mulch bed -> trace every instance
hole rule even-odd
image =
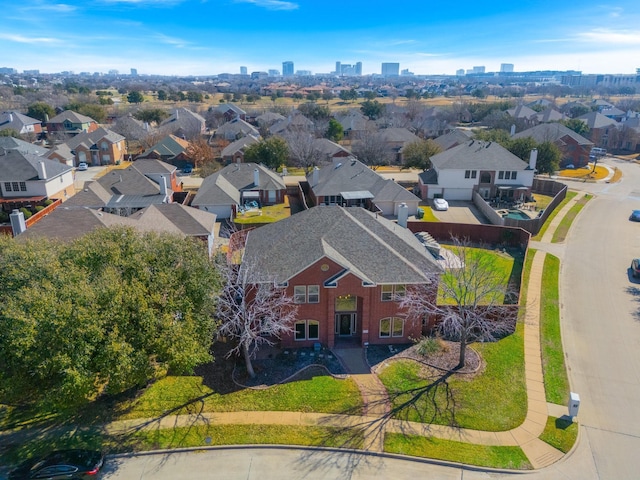
[[[431,368],[445,372],[448,371],[454,371],[459,362],[459,342],[442,341],[443,348],[437,352],[426,356],[420,355],[417,351],[418,345],[414,344],[394,345],[392,352],[387,345],[383,346],[369,346],[367,350],[367,359],[374,372],[379,368],[383,367],[385,363],[399,359],[411,359]],[[464,374],[465,378],[469,378],[478,374],[483,370],[484,366],[482,359],[478,353],[468,345],[465,354],[465,363],[464,367],[455,371],[456,374]]]

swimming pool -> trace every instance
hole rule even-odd
[[[512,209],[514,210],[509,210],[506,214],[502,214],[503,218],[510,218],[518,220],[531,220],[531,218],[525,213],[519,210],[518,210]]]

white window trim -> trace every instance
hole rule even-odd
[[[320,322],[316,320],[308,319],[310,320],[299,320],[294,323],[294,341],[300,341],[319,340],[320,336]],[[309,327],[312,323],[317,326],[317,331],[318,333],[316,337],[311,337],[309,334]],[[301,324],[305,325],[304,326],[304,338],[297,338],[298,331],[296,327]]]
[[[379,320],[379,338],[386,338],[384,339],[393,338],[404,338],[404,319],[397,317],[385,317]],[[389,320],[389,335],[383,335],[381,326],[383,321]],[[396,322],[401,322],[402,328],[400,335],[395,334],[394,331],[395,331],[394,326]]]
[[[406,284],[381,284],[381,302],[387,302],[398,301],[397,298],[400,294],[398,291],[400,286],[402,290],[402,296],[406,293]],[[391,292],[385,292],[385,287],[391,289]],[[385,299],[385,295],[389,295],[391,296],[387,299]]]

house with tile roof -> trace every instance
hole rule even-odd
[[[370,211],[356,207],[322,206],[309,209],[279,222],[251,230],[246,236],[242,264],[252,265],[259,274],[257,282],[274,282],[294,298],[298,311],[293,333],[281,339],[282,347],[305,347],[319,343],[331,348],[342,342],[361,345],[407,343],[421,335],[422,326],[405,320],[398,301],[408,285],[426,284],[433,285],[434,298],[437,291],[437,281],[443,270],[411,231]]]
[[[173,202],[173,193],[181,190],[177,177],[177,168],[158,160],[148,159],[134,161],[132,165],[124,169],[115,169],[108,172],[96,180],[85,184],[83,190],[68,200],[68,207],[85,207],[125,216],[130,216],[139,210],[149,206]]]
[[[594,145],[592,141],[582,136],[565,126],[559,123],[546,123],[537,125],[516,134],[511,138],[515,139],[531,137],[538,143],[549,141],[553,142],[560,150],[562,155],[560,163],[561,167],[572,164],[577,168],[588,165],[590,150]]]
[[[62,144],[55,145],[47,155],[48,158],[55,159],[63,163],[77,167],[79,163],[86,163],[91,166],[110,165],[118,164],[125,159],[126,147],[126,141],[125,137],[110,130],[103,127],[100,127],[89,132],[83,132],[79,133]],[[72,163],[69,163],[69,156],[72,156]]]
[[[409,210],[409,215],[416,215],[420,199],[392,179],[386,179],[352,156],[344,158],[334,158],[332,163],[320,168],[316,167],[306,178],[309,188],[309,197],[313,205],[325,205],[358,206],[385,216],[397,216],[399,208],[402,204],[406,204]]]
[[[65,200],[75,194],[73,171],[71,167],[40,156],[22,152],[18,150],[0,151],[0,203],[4,212],[9,212],[13,209],[28,205],[38,205],[49,199],[58,199]]]
[[[29,117],[16,111],[7,111],[0,113],[0,130],[12,129],[21,135],[29,135],[27,134],[39,135],[43,132],[42,127],[42,122],[37,119]]]
[[[89,117],[70,110],[66,110],[45,122],[46,131],[48,135],[67,135],[74,136],[82,132],[91,132],[98,129],[98,125],[96,121]]]
[[[219,219],[231,219],[235,217],[241,207],[250,202],[257,202],[260,206],[283,203],[286,193],[286,187],[281,177],[274,172],[260,165],[253,163],[232,163],[204,179],[191,204],[193,207],[216,214]]]
[[[533,183],[537,153],[536,149],[529,163],[525,162],[497,143],[472,140],[437,154],[431,157],[432,169],[419,174],[419,188],[423,199],[444,198],[448,200],[472,200],[473,193],[477,192],[485,199],[498,197],[515,200],[529,196]]]
[[[128,226],[142,232],[170,233],[199,239],[207,243],[210,257],[213,253],[216,215],[176,203],[166,204],[149,205],[128,217],[109,213],[104,211],[65,204],[55,209],[40,221],[16,236],[17,240],[25,240],[31,238],[51,238],[63,241],[71,241],[99,228],[107,228],[115,226]]]

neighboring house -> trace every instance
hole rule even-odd
[[[535,115],[535,122],[540,123],[559,122],[568,118],[565,115],[558,111],[552,108],[548,108]]]
[[[0,151],[0,203],[5,211],[10,213],[12,209],[28,205],[37,205],[48,199],[59,199],[64,201],[75,193],[73,171],[70,167],[34,154],[23,153],[18,150]]]
[[[212,110],[217,114],[223,116],[226,122],[230,121],[236,118],[246,121],[246,111],[236,105],[232,104],[224,103],[226,104],[220,104]]]
[[[16,131],[18,134],[23,135],[33,134],[37,136],[42,133],[42,123],[39,119],[32,118],[15,111],[5,111],[0,114],[0,130],[10,129]]]
[[[309,195],[313,205],[325,205],[358,206],[386,216],[397,216],[400,205],[406,204],[409,209],[409,215],[416,215],[420,199],[391,179],[386,179],[353,157],[346,158],[335,158],[332,163],[321,168],[316,168],[306,177],[310,188]]]
[[[148,159],[150,158],[160,160],[166,163],[182,168],[188,163],[192,163],[188,153],[188,149],[190,145],[188,141],[173,135],[167,135],[157,143],[140,154],[137,158],[142,159]]]
[[[204,117],[186,108],[178,108],[173,110],[171,116],[162,122],[159,127],[158,130],[165,133],[174,135],[183,138],[193,138],[205,133],[206,129],[206,121]]]
[[[252,125],[241,119],[237,118],[222,125],[216,130],[215,137],[224,139],[232,142],[243,137],[250,135],[257,137],[261,136],[260,135],[259,131]]]
[[[586,123],[590,130],[588,134],[589,138],[595,146],[604,148],[606,149],[609,145],[609,140],[610,136],[614,135],[614,130],[618,128],[619,123],[612,119],[598,112],[591,112],[577,118],[585,123]]]
[[[506,111],[512,118],[516,119],[520,119],[524,120],[526,124],[531,124],[535,123],[537,112],[534,110],[522,104]]]
[[[339,112],[334,115],[334,118],[342,125],[344,138],[347,139],[357,138],[359,133],[369,130],[373,122],[372,122],[358,110],[350,110],[346,112]]]
[[[559,123],[549,123],[547,124],[540,124],[516,134],[511,138],[515,139],[531,137],[538,143],[549,141],[553,142],[560,150],[562,155],[560,165],[562,167],[569,165],[573,165],[577,168],[587,165],[593,142],[577,133],[565,126]]]
[[[250,135],[241,138],[233,142],[224,148],[221,153],[222,160],[224,164],[235,163],[239,163],[244,161],[244,155],[246,148],[259,142],[260,138],[250,134]]]
[[[472,140],[430,157],[433,168],[419,175],[419,188],[423,199],[440,197],[450,200],[471,200],[474,192],[478,192],[485,200],[497,197],[516,200],[530,195],[534,177],[537,154],[536,150],[528,164],[497,143]]]
[[[215,215],[175,203],[148,206],[128,217],[113,214],[94,209],[78,207],[74,208],[66,204],[55,209],[40,221],[27,229],[16,237],[20,240],[25,240],[29,238],[51,238],[66,241],[71,241],[93,231],[98,228],[117,226],[130,226],[141,232],[171,233],[189,237],[197,238],[206,242],[210,257],[213,253],[214,239]]]
[[[353,154],[344,147],[326,138],[318,138],[314,140],[313,145],[314,149],[318,151],[321,157],[320,162],[321,163],[333,162],[333,159],[349,157]]]
[[[434,302],[437,289],[437,282],[442,269],[423,245],[408,229],[364,209],[335,207],[315,207],[278,222],[252,230],[247,235],[242,264],[253,265],[263,274],[256,282],[274,282],[294,298],[298,311],[293,333],[280,339],[283,347],[307,347],[319,343],[331,348],[342,342],[361,345],[408,343],[422,334],[422,324],[405,321],[398,301],[408,285],[433,285]]]
[[[457,128],[449,132],[434,139],[434,142],[440,146],[442,150],[448,150],[448,149],[461,144],[466,143],[473,138],[473,133],[469,130]]]
[[[296,132],[311,132],[314,127],[314,123],[304,115],[296,111],[291,115],[285,119],[275,123],[268,128],[271,135],[282,135],[289,131]]]
[[[609,118],[618,122],[622,121],[626,116],[626,112],[622,110],[615,107],[611,107],[609,108],[604,108],[600,110],[601,114]]]
[[[48,158],[55,158],[59,161],[64,161],[68,164],[68,150],[73,156],[73,161],[72,165],[76,166],[80,163],[86,163],[93,166],[120,164],[125,158],[126,146],[126,140],[123,136],[100,126],[99,128],[90,132],[82,132],[60,145],[56,145],[48,155]]]
[[[215,213],[219,219],[225,219],[234,218],[239,208],[249,202],[256,201],[260,205],[269,205],[283,203],[286,193],[286,187],[281,177],[274,172],[260,165],[253,163],[232,163],[221,170],[205,178],[191,205],[205,211]]]
[[[0,152],[3,150],[17,150],[22,153],[35,155],[40,156],[46,155],[49,151],[48,149],[13,137],[8,137],[0,136]]]
[[[173,192],[181,190],[177,177],[177,171],[176,167],[157,160],[149,159],[137,160],[130,166],[125,169],[114,169],[94,181],[86,183],[83,190],[68,200],[68,207],[84,207],[101,210],[123,216],[129,216],[137,211],[149,206],[173,202]]]
[[[134,141],[139,142],[155,132],[155,128],[151,127],[149,123],[141,121],[135,118],[130,114],[116,118],[110,129],[124,136],[129,141]]]
[[[259,127],[267,128],[275,123],[280,121],[285,120],[286,117],[274,112],[266,112],[254,118],[256,123]]]
[[[403,163],[404,160],[403,155],[403,149],[408,145],[415,142],[420,141],[420,138],[406,128],[391,127],[382,129],[379,132],[379,136],[385,143],[388,149],[393,152],[395,161],[397,163]]]
[[[61,135],[76,135],[82,132],[91,132],[98,129],[98,125],[96,121],[89,117],[70,110],[66,110],[45,122],[46,131],[48,135],[52,135],[56,134]]]

